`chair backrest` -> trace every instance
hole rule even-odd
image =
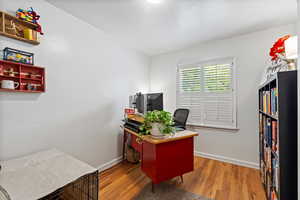
[[[180,108],[175,110],[173,118],[175,123],[174,125],[175,127],[179,127],[185,129],[187,120],[188,118],[189,113],[189,109],[186,109]]]

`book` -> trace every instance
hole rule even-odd
[[[272,148],[273,152],[277,152],[277,139],[278,135],[277,132],[277,121],[272,121]]]
[[[274,91],[272,87],[270,95],[271,96],[270,99],[271,109],[270,113],[272,116],[275,108],[274,103],[274,93],[273,95]]]
[[[272,147],[272,133],[271,120],[272,119],[268,118],[266,120],[265,128],[266,126],[265,133],[265,139],[267,143],[268,147]]]
[[[265,113],[272,115],[277,116],[278,112],[277,104],[278,100],[278,92],[277,88],[273,88],[269,91],[264,91],[260,93],[260,99],[259,99],[261,106],[260,104],[260,109]]]
[[[277,191],[279,191],[279,165],[278,160],[277,158],[273,158],[272,161],[272,172],[273,180],[272,184],[273,188]]]
[[[277,104],[278,100],[278,92],[277,88],[272,88],[271,91],[271,113],[269,114],[276,116],[277,116],[278,112]]]
[[[271,195],[271,200],[278,200],[276,193],[273,189]]]
[[[270,93],[271,92],[267,91],[267,113],[270,114],[271,114],[271,106]]]
[[[266,93],[264,90],[263,95],[263,112],[266,113],[267,111],[266,106],[267,102],[266,97]]]
[[[267,195],[270,200],[271,194],[271,190],[272,186],[271,188],[272,184],[271,178],[270,174],[267,174],[267,180],[266,181],[267,185],[266,183],[267,191]]]
[[[264,149],[264,158],[266,170],[267,172],[271,172],[272,170],[272,159],[271,148],[267,147]]]
[[[259,133],[262,134],[263,134],[263,118],[262,120],[263,116],[260,112],[259,117]]]
[[[274,102],[275,106],[275,112],[274,110],[275,113],[273,114],[277,116],[278,114],[278,89],[276,88],[274,88],[274,94],[275,98]]]

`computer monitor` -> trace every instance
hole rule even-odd
[[[162,110],[163,110],[163,93],[155,93],[151,94],[147,94],[147,111]]]
[[[140,93],[137,93],[136,96],[135,101],[135,105],[138,112],[139,113],[140,113],[144,114],[145,112],[145,102],[144,95]]]
[[[163,93],[155,93],[147,94],[137,93],[136,96],[135,101],[135,105],[137,109],[138,112],[144,114],[148,111],[161,110],[163,110]]]

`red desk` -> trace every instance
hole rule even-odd
[[[152,181],[153,186],[159,183],[173,178],[177,176],[183,176],[183,174],[193,171],[194,167],[194,143],[193,138],[199,134],[191,131],[184,131],[178,132],[173,136],[168,136],[163,139],[154,139],[150,136],[141,136],[131,130],[124,128],[124,137],[126,142],[128,134],[131,134],[131,146],[139,152],[141,156],[141,166],[142,170]]]

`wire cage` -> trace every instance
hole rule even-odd
[[[98,200],[99,180],[98,175],[98,171],[97,171],[90,174],[86,175],[67,185],[44,197],[38,200]]]

